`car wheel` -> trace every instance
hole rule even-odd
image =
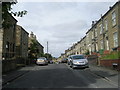
[[[72,69],[75,69],[73,66],[72,64]]]
[[[86,67],[89,68],[89,66]]]
[[[70,61],[70,66],[72,69],[72,63]]]
[[[67,65],[69,65],[69,62],[67,62]]]

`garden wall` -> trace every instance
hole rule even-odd
[[[118,65],[117,69],[119,69],[120,71],[120,59],[115,59],[113,60],[100,60],[100,66],[110,67],[113,68],[113,63],[119,64]]]
[[[3,73],[6,72],[16,69],[16,60],[2,60],[2,71]]]

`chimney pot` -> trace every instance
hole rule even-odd
[[[95,22],[93,20],[92,22],[92,26],[94,26]]]
[[[113,8],[111,7],[110,5],[109,9]]]

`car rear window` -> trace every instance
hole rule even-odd
[[[73,59],[85,59],[85,57],[81,55],[79,56],[73,56]]]
[[[38,60],[47,60],[44,58],[38,58]]]

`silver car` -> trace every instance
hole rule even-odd
[[[70,67],[74,68],[72,69],[77,68],[88,68],[89,67],[88,62],[88,60],[83,56],[85,55],[72,55],[68,57],[68,62],[67,62],[69,66],[70,64]]]
[[[37,65],[48,65],[48,61],[45,57],[41,57],[37,59],[36,62]]]

